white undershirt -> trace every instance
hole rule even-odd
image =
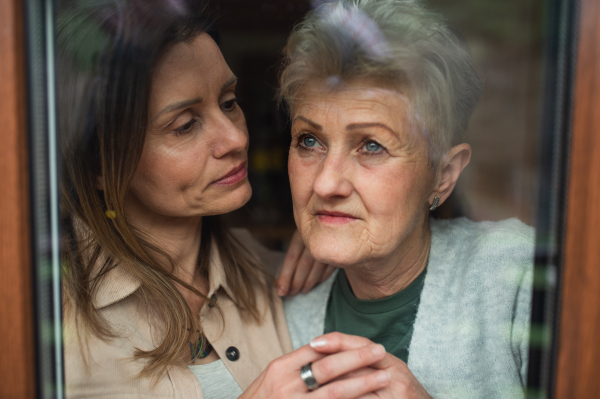
[[[198,379],[201,387],[204,399],[233,399],[237,398],[242,394],[242,390],[229,371],[220,358],[218,361],[200,365],[190,365],[188,366]]]

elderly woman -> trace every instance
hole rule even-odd
[[[471,147],[462,140],[468,121],[482,93],[482,83],[461,40],[435,16],[413,0],[354,0],[325,4],[307,15],[291,34],[285,50],[285,67],[281,76],[281,95],[291,110],[292,140],[289,156],[289,170],[295,219],[306,246],[316,259],[342,269],[313,292],[286,300],[286,316],[295,348],[323,333],[336,331],[361,336],[384,345],[389,354],[385,364],[380,364],[392,374],[392,384],[379,392],[380,397],[501,398],[523,397],[527,371],[530,304],[534,239],[532,229],[515,219],[498,222],[474,222],[464,218],[449,220],[433,220],[428,213],[446,201],[471,157]],[[326,352],[368,341],[332,334],[313,340],[311,345]]]

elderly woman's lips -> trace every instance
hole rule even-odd
[[[349,223],[357,219],[357,218],[349,214],[339,212],[317,211],[317,217],[319,221],[328,224],[337,224],[337,225]]]
[[[213,184],[220,185],[228,185],[235,184],[242,180],[246,177],[246,170],[245,163],[242,163],[241,165],[235,168],[228,173],[217,181],[213,182]]]

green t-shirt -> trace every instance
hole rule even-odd
[[[325,333],[336,331],[365,337],[384,346],[387,351],[407,363],[408,357],[408,350],[425,277],[426,269],[407,287],[399,292],[386,298],[371,300],[361,300],[355,297],[343,269],[341,269],[336,278],[328,302],[325,320]]]

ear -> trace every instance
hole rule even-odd
[[[472,151],[470,144],[463,143],[451,148],[442,159],[439,168],[438,180],[434,187],[429,199],[429,205],[433,205],[434,197],[440,197],[439,205],[441,205],[450,195],[454,189],[461,173],[468,164],[471,158]]]

